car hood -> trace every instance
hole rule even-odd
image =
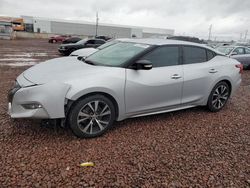
[[[65,82],[69,81],[73,79],[78,79],[84,76],[88,76],[91,74],[97,74],[97,73],[105,71],[106,69],[110,69],[111,67],[98,66],[86,64],[85,62],[79,60],[75,57],[61,57],[63,58],[58,58],[50,60],[44,62],[34,66],[23,72],[23,77],[29,81],[35,84],[44,84],[53,81]]]
[[[70,54],[72,56],[81,56],[86,57],[96,52],[97,51],[99,50],[95,48],[82,48],[84,49],[80,49],[75,51]]]

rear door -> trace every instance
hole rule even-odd
[[[216,64],[213,60],[215,55],[215,53],[211,51],[201,47],[191,46],[183,46],[183,64],[184,80],[183,89],[182,104],[189,104],[193,105],[198,104],[202,101],[206,99],[210,92],[211,84],[215,80],[217,75],[219,71]]]
[[[125,92],[126,112],[130,115],[148,113],[156,111],[161,111],[167,107],[171,107],[176,105],[180,105],[181,101],[181,96],[183,81],[183,74],[182,65],[180,65],[180,48],[177,46],[166,46],[162,47],[159,47],[151,52],[142,57],[141,60],[148,60],[152,62],[153,68],[150,70],[140,70],[126,69],[126,87]]]

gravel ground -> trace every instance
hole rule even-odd
[[[245,71],[243,75],[243,83],[236,95],[231,99],[226,107],[220,113],[211,113],[201,107],[165,114],[127,120],[117,123],[115,127],[103,136],[95,139],[79,139],[73,136],[70,130],[60,130],[56,132],[52,127],[41,127],[39,122],[26,120],[11,120],[6,113],[7,109],[6,94],[17,75],[28,67],[17,67],[2,65],[8,63],[16,63],[17,59],[12,57],[22,57],[29,58],[37,63],[43,60],[58,56],[57,49],[58,44],[49,44],[44,40],[26,40],[6,41],[0,40],[0,77],[0,158],[1,162],[0,175],[0,187],[237,187],[250,187],[250,118],[249,114],[250,100],[250,71]],[[95,163],[95,167],[80,167],[80,163],[90,161]],[[12,58],[12,60],[2,60],[7,58]],[[25,62],[30,62],[26,58]]]

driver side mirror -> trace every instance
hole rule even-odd
[[[137,70],[149,70],[153,68],[153,66],[151,62],[147,60],[139,60],[133,65],[133,69],[134,68]]]

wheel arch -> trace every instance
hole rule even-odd
[[[115,120],[116,118],[116,121],[119,116],[119,110],[120,110],[117,100],[110,94],[106,92],[96,91],[88,93],[87,93],[80,96],[74,100],[71,100],[69,99],[66,105],[66,109],[65,112],[68,113],[73,106],[80,100],[87,97],[95,95],[102,95],[106,97],[114,104],[115,110]]]
[[[228,84],[230,91],[230,95],[228,96],[231,96],[232,88],[232,84],[230,80],[228,79],[223,79],[218,81],[217,81],[215,85],[214,84],[213,89],[218,83],[222,82],[226,82]]]
[[[210,87],[208,91],[208,95],[204,98],[206,99],[202,102],[202,105],[207,105],[207,103],[209,99],[209,97],[213,89],[218,83],[222,82],[226,82],[228,85],[230,90],[230,94],[229,97],[231,96],[233,87],[232,85],[232,81],[231,83],[230,79],[226,78],[221,78],[223,79],[219,79],[214,82]]]
[[[230,90],[230,94],[231,96],[232,88],[232,84],[228,79],[224,79],[224,80],[219,81],[222,82],[226,82],[228,85]]]

